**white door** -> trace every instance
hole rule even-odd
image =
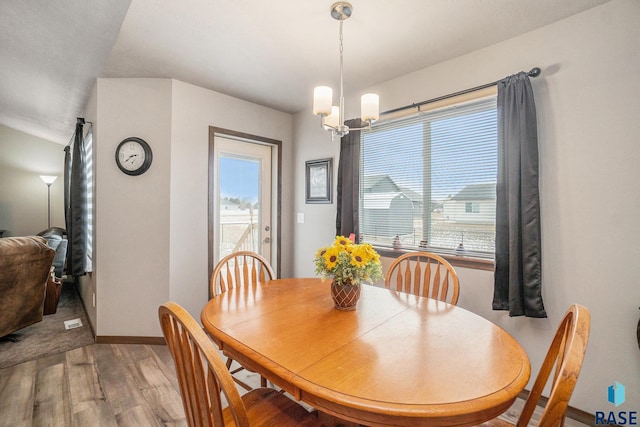
[[[214,183],[213,187],[214,215],[214,264],[230,253],[245,250],[259,253],[271,263],[272,233],[273,226],[271,221],[272,203],[272,149],[270,145],[219,135],[214,137]]]

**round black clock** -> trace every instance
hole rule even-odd
[[[115,153],[115,160],[117,165],[122,172],[128,175],[140,175],[148,170],[152,162],[152,151],[148,143],[142,139],[137,137],[130,137],[123,140],[118,146]]]

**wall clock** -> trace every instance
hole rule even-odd
[[[115,160],[118,167],[122,172],[128,175],[140,175],[148,170],[152,162],[152,151],[148,143],[142,139],[137,137],[129,137],[120,142],[115,152]]]

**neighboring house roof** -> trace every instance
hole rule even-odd
[[[416,191],[406,187],[400,187],[400,191],[410,198],[413,202],[417,202],[422,203],[423,201],[423,195],[420,193]]]
[[[393,200],[404,197],[407,199],[411,200],[410,198],[402,193],[394,192],[388,192],[384,193],[366,193],[363,198],[363,209],[389,209]]]
[[[413,201],[422,203],[424,197],[418,192],[406,187],[402,187],[396,184],[394,180],[389,175],[383,174],[385,175],[375,175],[365,176],[362,182],[363,192],[367,194],[374,193],[385,193],[390,194],[395,192],[396,196],[399,193],[403,193]]]
[[[459,192],[454,196],[449,199],[452,200],[496,200],[496,183],[485,183],[483,184],[472,184],[465,187]]]
[[[384,192],[400,191],[400,188],[398,186],[389,175],[372,175],[363,177],[362,186],[365,193],[373,192],[377,193]]]

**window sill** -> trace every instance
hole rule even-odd
[[[451,253],[433,252],[446,259],[449,263],[455,267],[459,267],[489,271],[494,271],[494,260],[492,259],[452,254]],[[375,247],[374,247],[381,257],[396,258],[406,253],[414,252],[414,251],[402,249],[393,249],[386,247]]]

